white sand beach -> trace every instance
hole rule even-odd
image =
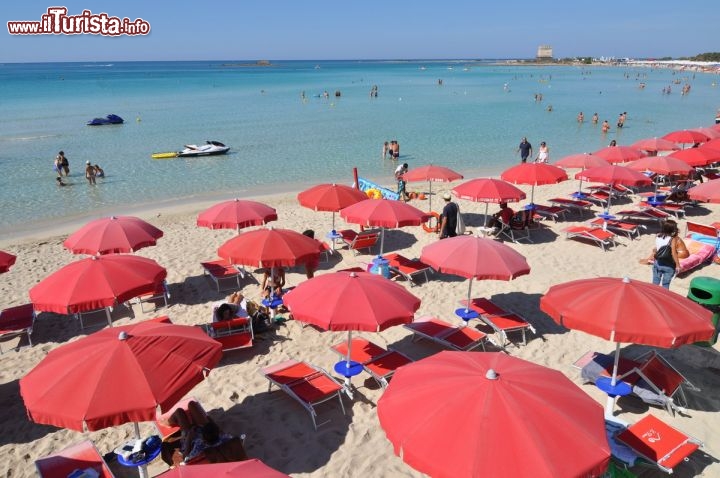
[[[353,379],[358,391],[353,402],[345,397],[346,417],[334,401],[320,406],[319,421],[330,420],[315,432],[308,413],[281,391],[268,392],[268,381],[258,372],[259,368],[291,358],[305,360],[329,370],[338,359],[329,346],[344,340],[347,334],[322,332],[290,320],[260,338],[252,348],[227,353],[205,381],[191,392],[227,432],[246,435],[247,454],[293,477],[399,477],[422,476],[396,456],[377,419],[376,405],[383,391],[364,373]],[[606,252],[594,245],[566,239],[562,230],[580,220],[570,214],[565,222],[543,221],[541,229],[533,232],[533,243],[508,244],[527,258],[532,273],[512,281],[476,281],[473,286],[474,296],[492,298],[496,303],[525,317],[538,330],[525,345],[508,345],[507,353],[559,370],[601,404],[606,396],[592,385],[583,384],[573,362],[589,350],[611,353],[614,344],[582,332],[563,330],[539,309],[539,299],[552,284],[600,276],[621,277],[650,282],[651,268],[638,262],[653,249],[655,224],[636,240],[618,238],[619,245]],[[85,335],[74,318],[42,313],[35,323],[32,347],[12,348],[19,340],[2,343],[0,393],[3,430],[0,440],[0,476],[17,478],[35,475],[34,460],[88,438],[105,454],[133,436],[131,424],[85,434],[29,422],[19,392],[18,380],[30,371],[50,350]],[[231,230],[209,230],[195,226],[196,214],[209,205],[200,203],[180,211],[152,211],[139,215],[165,232],[157,246],[141,249],[137,254],[152,259],[167,268],[171,305],[154,313],[142,313],[137,305],[132,319],[124,308],[115,309],[115,325],[125,324],[159,315],[168,315],[175,324],[198,325],[211,321],[211,304],[232,291],[217,293],[213,283],[202,274],[200,262],[216,258],[217,248],[236,233]],[[675,469],[675,477],[720,477],[720,356],[717,345],[710,348],[691,346],[661,351],[701,392],[688,391],[687,414],[671,416],[663,408],[649,407],[634,397],[620,399],[615,413],[622,419],[633,423],[649,412],[705,443],[704,452],[698,452]],[[18,256],[15,266],[0,278],[3,308],[28,302],[28,290],[53,271],[79,258],[64,250],[62,242],[77,226],[69,225],[51,237],[36,237],[0,244],[0,248]],[[417,316],[432,315],[456,322],[453,312],[467,292],[467,281],[458,277],[434,273],[428,282],[414,287],[401,283],[423,300]],[[319,237],[330,229],[331,215],[299,207],[294,194],[252,197],[276,208],[280,219],[270,225],[297,230],[314,229]],[[442,349],[425,341],[414,342],[406,329],[396,326],[378,334],[360,333],[383,347],[393,347],[418,360]],[[438,239],[423,231],[419,226],[386,231],[385,252],[399,252],[410,258],[419,257],[422,247]],[[342,250],[327,262],[321,262],[317,274],[369,263],[373,255]],[[671,291],[686,296],[690,282],[696,276],[719,277],[717,264],[708,264],[690,274],[672,279]],[[705,224],[720,221],[720,204],[703,204],[689,211],[691,220]],[[458,200],[470,231],[481,225],[485,204]],[[576,184],[571,181],[535,188],[536,203],[571,192]],[[289,287],[306,280],[302,266],[286,274]],[[260,285],[246,281],[242,291],[248,298],[260,299]],[[440,194],[458,183],[433,185],[435,209],[440,206]],[[642,346],[623,345],[622,355],[633,358],[648,349]],[[158,458],[150,467],[153,475],[168,469]],[[641,476],[666,476],[658,470],[643,468]],[[155,430],[146,422],[140,429],[149,436]],[[427,209],[427,201],[414,200],[411,204]],[[411,186],[411,190],[423,190],[422,182]],[[104,315],[93,319],[102,328]],[[493,434],[493,430],[478,429],[478,433]],[[337,219],[338,228],[345,227],[343,219]],[[501,467],[503,463],[488,463],[488,467]],[[683,232],[686,220],[679,220]]]

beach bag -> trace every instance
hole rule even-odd
[[[654,258],[661,262],[673,262],[673,260],[671,248],[671,244],[667,244],[659,248],[656,252]]]
[[[466,227],[461,213],[460,212],[458,207],[458,209],[456,223],[456,235],[460,236],[465,234]]]

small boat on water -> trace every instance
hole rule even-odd
[[[177,157],[193,157],[226,154],[231,148],[218,141],[208,141],[203,145],[196,145],[192,144],[186,145],[184,150],[178,152],[154,153],[150,156],[155,159],[165,159]]]
[[[101,125],[116,124],[120,124],[124,123],[124,119],[114,114],[110,114],[103,118],[95,118],[87,122],[87,125],[94,126]]]

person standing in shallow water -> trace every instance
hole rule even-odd
[[[526,137],[523,137],[519,145],[517,150],[520,154],[522,163],[526,163],[528,158],[532,155],[532,145],[528,142]]]

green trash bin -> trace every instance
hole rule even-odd
[[[709,342],[699,342],[695,345],[708,346],[712,346],[717,342],[718,336],[718,324],[720,321],[720,280],[709,277],[696,277],[691,280],[688,294],[688,298],[703,306],[714,313],[711,319],[713,325],[716,331],[712,338]]]

